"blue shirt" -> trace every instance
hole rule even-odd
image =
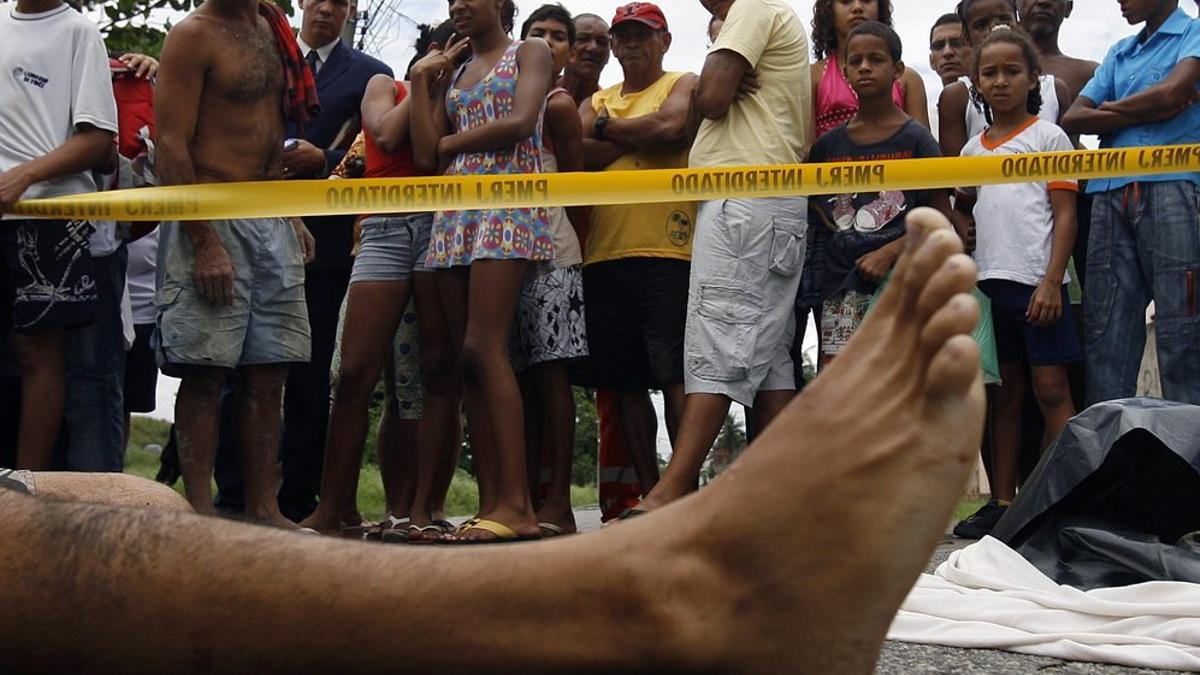
[[[1178,8],[1157,31],[1141,42],[1144,31],[1120,41],[1112,47],[1092,79],[1079,95],[1098,104],[1123,100],[1160,82],[1181,62],[1188,58],[1200,58],[1200,23]],[[1184,112],[1165,122],[1130,126],[1105,135],[1100,145],[1104,148],[1117,148],[1200,143],[1200,105],[1192,104]],[[1134,182],[1157,182],[1187,180],[1200,184],[1200,173],[1178,173],[1141,177],[1128,177],[1091,180],[1088,185],[1089,194],[1119,189]]]

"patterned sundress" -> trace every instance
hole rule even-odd
[[[435,212],[427,263],[430,269],[467,265],[478,259],[549,261],[554,259],[553,235],[547,209],[537,207]],[[522,41],[513,41],[489,73],[472,87],[463,90],[451,85],[446,97],[447,113],[455,133],[480,126],[512,114],[518,75],[517,51]],[[448,175],[510,174],[541,173],[542,118],[540,114],[534,134],[511,149],[462,153],[455,157],[448,170]],[[455,84],[465,69],[465,65],[455,73]]]

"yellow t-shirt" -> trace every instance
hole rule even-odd
[[[644,257],[690,260],[693,228],[697,206],[693,201],[661,204],[637,204],[596,206],[592,208],[586,240],[584,265],[625,258]],[[590,101],[597,112],[606,107],[611,118],[636,118],[658,111],[679,79],[688,73],[670,71],[651,86],[639,92],[621,95],[621,83],[595,93]],[[683,168],[687,166],[688,148],[682,147],[674,152],[655,149],[628,152],[606,167],[605,171]]]
[[[761,89],[756,93],[732,104],[727,115],[719,120],[703,120],[691,150],[688,165],[698,168],[749,165],[800,163],[806,155],[812,120],[811,93],[807,36],[800,20],[785,0],[735,0],[731,5],[720,33],[710,52],[729,49],[745,58],[758,74]]]

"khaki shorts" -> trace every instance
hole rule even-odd
[[[795,378],[790,350],[795,330],[795,303],[804,257],[807,227],[807,198],[798,197],[745,200],[719,200],[706,202],[699,208],[692,257],[685,336],[685,392],[722,394],[743,405],[751,405],[758,391],[795,390]]]

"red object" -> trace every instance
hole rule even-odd
[[[599,420],[600,440],[598,453],[599,475],[599,498],[604,522],[614,519],[627,509],[634,507],[641,501],[641,486],[631,460],[624,436],[616,402],[616,391],[600,389],[596,391],[596,403]]]
[[[636,21],[656,30],[667,30],[667,22],[661,9],[656,4],[645,2],[632,2],[618,8],[611,23],[611,28],[615,28],[620,22]]]
[[[288,19],[281,9],[272,3],[260,0],[258,4],[258,13],[266,19],[272,30],[281,56],[286,86],[284,105],[285,116],[302,128],[310,120],[318,114],[320,109],[314,74],[302,54]]]
[[[118,150],[122,156],[132,160],[147,150],[139,135],[141,128],[148,128],[150,138],[155,138],[154,91],[153,85],[146,79],[140,78],[122,62],[116,59],[110,59],[113,89],[118,111]]]
[[[411,142],[407,139],[394,152],[388,153],[380,149],[374,141],[371,132],[364,127],[364,141],[366,157],[366,166],[365,177],[369,178],[388,177],[402,177],[422,175],[413,158]],[[407,96],[407,90],[402,81],[395,81],[397,89],[395,103],[400,104]]]

